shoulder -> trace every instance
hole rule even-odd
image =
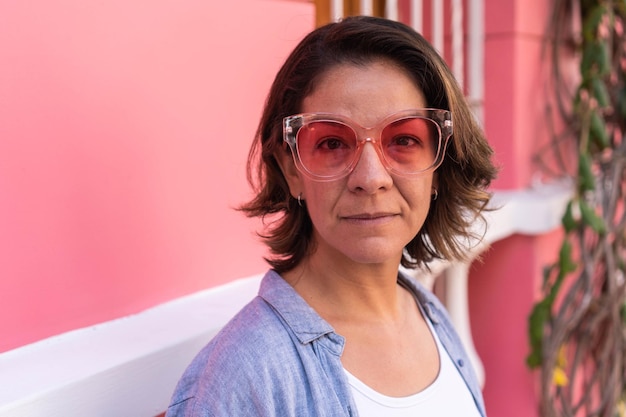
[[[297,359],[295,346],[288,330],[270,306],[261,297],[256,297],[225,325],[223,329],[201,350],[188,367],[179,382],[171,402],[170,411],[174,408],[183,409],[193,408],[203,410],[213,409],[211,414],[195,413],[169,413],[178,416],[228,415],[229,410],[238,410],[239,415],[248,415],[243,411],[248,407],[254,406],[255,410],[250,410],[250,415],[264,415],[257,407],[266,407],[260,399],[268,395],[265,391],[278,388],[288,375],[283,370]],[[216,412],[219,407],[223,412]]]

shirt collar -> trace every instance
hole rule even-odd
[[[274,270],[270,270],[264,277],[261,283],[259,291],[259,296],[272,306],[277,313],[294,333],[298,339],[302,344],[307,344],[328,334],[331,341],[339,345],[339,355],[343,349],[344,339],[335,333],[333,327],[318,315],[294,289]]]

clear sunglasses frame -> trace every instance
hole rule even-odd
[[[288,116],[283,119],[283,140],[289,145],[296,167],[304,174],[315,181],[330,181],[340,179],[350,174],[358,163],[364,145],[369,142],[373,144],[381,161],[388,171],[396,175],[406,177],[416,177],[432,171],[439,167],[443,161],[446,147],[453,132],[452,116],[450,111],[438,109],[425,108],[406,110],[389,115],[375,126],[366,128],[361,126],[347,117],[330,113],[305,113]],[[298,147],[298,134],[301,128],[311,123],[325,121],[337,123],[347,126],[354,132],[357,143],[357,147],[351,160],[342,170],[331,175],[321,175],[312,171],[303,164]],[[393,162],[387,160],[381,144],[381,134],[386,127],[395,122],[410,118],[419,118],[431,121],[436,128],[438,136],[435,140],[435,155],[432,164],[421,170],[407,172],[400,170],[393,166]]]

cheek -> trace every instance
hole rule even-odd
[[[312,205],[323,205],[327,204],[331,201],[338,199],[346,187],[344,180],[339,180],[327,182],[318,182],[305,179],[302,182],[302,189],[303,197]]]
[[[412,205],[416,204],[423,205],[425,200],[426,201],[430,202],[432,192],[433,192],[434,181],[432,176],[428,177],[420,178],[417,180],[410,180],[404,181],[400,180],[396,180],[396,186],[405,197]]]
[[[431,206],[432,196],[432,182],[429,178],[427,181],[421,181],[417,184],[408,184],[404,187],[399,187],[400,192],[405,200],[409,210],[416,222],[423,223],[427,216]]]
[[[323,219],[333,215],[336,206],[340,198],[342,190],[342,186],[335,186],[331,183],[324,183],[310,184],[304,184],[303,191],[303,197],[305,200],[309,214],[314,224]]]

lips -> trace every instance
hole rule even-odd
[[[354,225],[365,226],[371,226],[383,225],[388,223],[395,219],[398,214],[389,212],[377,212],[375,213],[360,213],[343,216],[342,219],[343,220]]]
[[[347,219],[364,220],[372,220],[376,219],[381,218],[391,217],[396,215],[396,213],[386,212],[381,212],[377,213],[362,213],[350,215],[342,216],[342,217]]]

